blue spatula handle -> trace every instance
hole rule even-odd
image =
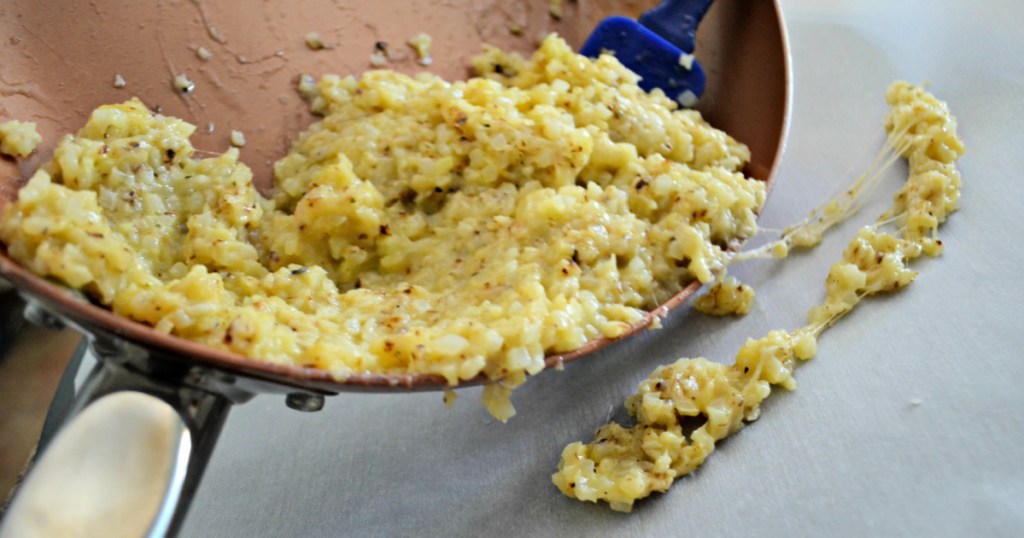
[[[638,22],[677,47],[682,51],[688,53],[693,53],[695,46],[695,36],[698,25],[710,7],[713,0],[664,0],[662,3],[640,16]]]
[[[598,24],[579,52],[583,55],[595,58],[605,52],[611,53],[626,67],[641,77],[639,84],[642,89],[649,91],[659,87],[671,98],[686,106],[702,94],[706,82],[703,69],[695,59],[690,65],[684,65],[681,57],[684,53],[676,46],[634,20],[619,16],[614,16],[605,19]]]
[[[706,81],[703,69],[693,57],[696,29],[713,0],[664,0],[661,4],[641,16],[638,21],[619,16],[608,17],[599,23],[579,52],[585,56],[596,57],[605,52],[612,53],[622,64],[640,76],[639,86],[645,90],[662,89],[667,96],[686,106],[692,106],[704,91]]]

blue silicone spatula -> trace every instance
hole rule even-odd
[[[599,23],[581,49],[580,54],[595,58],[603,52],[612,52],[620,62],[641,77],[640,86],[648,91],[658,87],[685,106],[692,106],[704,91],[706,81],[703,69],[693,57],[697,27],[713,0],[664,0],[661,4],[645,13],[637,20],[621,16],[608,17]]]

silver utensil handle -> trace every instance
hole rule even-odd
[[[17,493],[0,525],[0,538],[46,536],[173,536],[179,528],[231,405],[225,397],[194,388],[161,381],[132,370],[130,366],[101,359],[79,392],[69,421],[47,447]]]

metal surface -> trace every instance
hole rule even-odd
[[[177,356],[165,356],[98,329],[85,328],[31,298],[25,309],[27,317],[53,328],[70,326],[90,336],[90,351],[98,360],[82,387],[76,392],[64,429],[73,433],[57,435],[51,446],[41,446],[43,456],[18,490],[2,521],[1,537],[64,535],[71,528],[91,536],[111,536],[110,511],[130,510],[131,523],[117,528],[131,536],[143,525],[147,536],[174,536],[182,523],[232,404],[247,402],[257,393],[283,393],[290,408],[313,412],[323,407],[323,394],[298,391],[293,388],[196,365]],[[128,394],[147,397],[164,403],[151,413],[124,418],[123,410],[92,410],[95,403]],[[153,459],[152,474],[131,473],[132,453],[142,451],[141,457]],[[103,435],[89,435],[86,430],[115,431],[126,444],[114,445]],[[142,498],[135,491],[146,484],[163,485]],[[146,437],[173,437],[170,443],[146,443]],[[106,459],[84,461],[78,454],[106,455]],[[72,480],[76,486],[65,492],[62,482]],[[128,470],[119,467],[118,458],[126,458]],[[119,479],[101,481],[103,472]],[[132,407],[148,405],[138,397]],[[89,426],[77,425],[84,420]]]
[[[40,430],[45,430],[44,417],[71,357],[81,339],[77,332],[69,330],[56,332],[31,325],[23,318],[24,303],[15,291],[0,292],[0,433],[0,514],[10,493],[32,456]]]
[[[98,397],[79,413],[53,441],[36,465],[30,477],[20,488],[0,525],[0,538],[26,538],[60,536],[104,536],[111,537],[166,536],[176,534],[197,482],[188,478],[198,476],[193,467],[205,465],[205,456],[222,423],[224,405],[201,397],[192,396],[195,412],[184,418],[167,402],[144,392],[120,390]],[[100,363],[102,371],[94,372],[86,392],[98,393],[104,385],[125,383],[124,373],[114,371],[108,363]]]

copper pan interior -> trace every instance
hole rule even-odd
[[[247,141],[240,156],[253,170],[257,186],[266,193],[273,186],[272,163],[287,151],[289,141],[315,120],[294,89],[300,74],[358,74],[370,68],[369,57],[377,42],[384,42],[396,58],[388,67],[408,74],[426,70],[449,79],[466,78],[470,59],[484,42],[530,54],[541,34],[554,30],[578,47],[599,19],[616,14],[635,16],[657,3],[653,0],[564,2],[561,20],[551,17],[547,0],[378,0],[374,2],[267,2],[172,0],[158,3],[103,0],[70,3],[9,0],[0,5],[0,121],[15,119],[35,121],[45,141],[28,159],[0,158],[0,212],[16,195],[17,190],[39,165],[49,159],[60,137],[81,127],[94,107],[138,97],[150,107],[198,125],[193,142],[198,149],[220,153],[228,147],[231,129],[244,131]],[[698,107],[710,121],[750,147],[753,156],[747,173],[770,183],[781,155],[789,117],[790,75],[785,32],[777,3],[769,0],[717,0],[699,29],[697,56],[707,72],[708,88]],[[363,375],[337,381],[324,371],[267,364],[169,336],[78,299],[17,265],[0,249],[0,273],[24,291],[83,328],[113,334],[165,355],[289,385],[322,391],[438,388],[445,384],[439,377]],[[433,36],[433,64],[421,67],[405,40],[421,31]],[[700,287],[693,284],[653,311],[625,336],[635,333],[689,298]],[[592,341],[576,351],[548,357],[549,366],[573,360],[611,344],[609,339]],[[197,84],[193,94],[183,98],[173,90],[172,79],[182,72]],[[309,32],[318,32],[326,48],[312,51],[304,41]],[[202,46],[212,57],[204,61],[196,52]],[[124,88],[113,87],[117,74],[125,80]]]

